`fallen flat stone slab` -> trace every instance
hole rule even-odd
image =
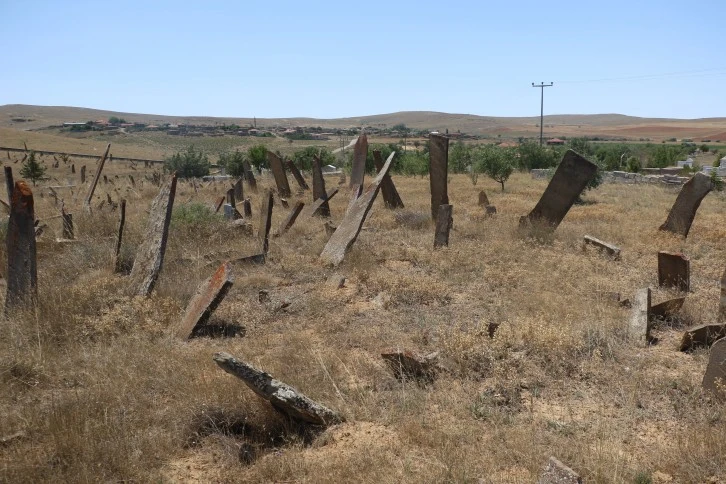
[[[668,317],[672,316],[679,311],[682,307],[686,298],[685,296],[668,300],[660,303],[651,307],[650,314],[650,318],[657,318],[664,319]]]
[[[320,157],[314,154],[312,164],[313,200],[315,204],[318,200],[322,199],[321,203],[317,209],[316,208],[318,214],[323,217],[330,217],[330,211],[327,193],[325,187],[324,177],[322,171],[322,163]]]
[[[431,134],[429,138],[429,160],[430,158],[429,170],[431,201],[431,216],[434,221],[438,215],[439,205],[449,203],[447,178],[448,174],[448,150],[449,138],[441,135]]]
[[[224,298],[233,284],[234,280],[229,262],[226,262],[219,267],[211,277],[202,282],[188,304],[184,316],[175,331],[175,336],[182,339],[187,339],[191,337],[197,328],[205,324],[211,315]]]
[[[643,288],[636,293],[632,307],[629,325],[629,335],[631,340],[642,346],[647,345],[650,340],[650,324],[651,288]]]
[[[414,380],[427,383],[433,382],[436,377],[437,371],[438,352],[432,353],[428,355],[421,356],[411,351],[390,350],[381,353],[381,357],[385,360],[398,380]]]
[[[309,187],[303,177],[302,174],[292,160],[286,160],[286,164],[299,186],[303,190],[309,190]]]
[[[273,152],[267,150],[267,158],[275,180],[279,196],[283,198],[291,196],[291,192],[282,159]]]
[[[661,250],[658,254],[658,280],[660,286],[671,287],[687,293],[690,288],[690,261],[688,257],[681,253],[667,252]]]
[[[226,372],[240,379],[257,395],[271,403],[274,408],[292,419],[322,426],[326,426],[344,421],[343,417],[338,413],[319,403],[314,401],[287,384],[275,379],[269,374],[233,357],[227,353],[214,353],[214,361]]]
[[[572,150],[568,150],[556,170],[545,191],[534,209],[526,216],[520,217],[520,225],[536,224],[551,230],[556,229],[587,185],[597,172],[597,166]]]
[[[702,383],[702,388],[712,394],[720,400],[726,400],[726,339],[721,339],[712,345],[710,351],[709,359]]]
[[[362,187],[364,183],[366,161],[368,150],[368,145],[367,136],[364,131],[358,138],[354,146],[353,161],[351,170],[350,185],[351,188],[358,187]]]
[[[303,201],[298,201],[293,208],[281,225],[275,236],[280,236],[287,232],[293,225],[298,217],[302,210],[305,205]]]
[[[453,206],[449,204],[441,204],[439,207],[439,212],[436,221],[434,244],[434,248],[438,248],[449,245],[449,240],[450,230],[453,224],[453,219],[452,214],[453,210]]]
[[[542,474],[536,484],[581,484],[583,479],[572,469],[564,464],[554,457],[551,456]]]
[[[176,190],[177,176],[174,172],[161,187],[152,204],[143,242],[138,249],[129,278],[130,282],[129,286],[133,294],[148,296],[152,291],[162,269]]]
[[[699,172],[683,185],[673,205],[665,222],[661,225],[659,229],[687,237],[694,219],[697,211],[704,197],[710,192],[713,187],[712,182],[709,176]]]
[[[404,205],[389,173],[384,178],[381,184],[381,191],[386,208],[391,209],[404,208]],[[380,150],[374,150],[373,152],[375,169],[379,172],[382,168],[384,164]]]
[[[234,183],[233,188],[233,192],[234,200],[243,200],[244,198],[244,194],[243,187],[242,178],[240,178]]]
[[[235,259],[230,261],[231,264],[249,264],[256,265],[265,264],[267,255],[266,253],[257,254],[243,257]]]
[[[681,342],[680,351],[690,351],[698,347],[710,346],[710,345],[726,336],[726,323],[721,323],[719,324],[709,324],[701,325],[691,328],[684,332]]]
[[[16,181],[12,192],[10,216],[8,222],[6,240],[7,262],[7,282],[5,306],[6,315],[17,307],[34,305],[37,300],[37,254],[35,224],[34,201],[33,194],[29,186],[23,181]]]
[[[369,186],[364,194],[358,198],[352,208],[345,216],[337,228],[328,241],[319,258],[325,263],[335,266],[339,265],[343,260],[347,252],[355,241],[378,193],[382,179],[389,170],[395,152],[392,152],[383,167],[374,180]]]
[[[585,244],[592,245],[599,248],[603,250],[613,257],[615,260],[619,260],[620,258],[621,249],[618,247],[591,236],[585,234],[584,239]]]

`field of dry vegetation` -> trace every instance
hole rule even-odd
[[[518,218],[533,209],[547,182],[515,173],[502,193],[494,181],[481,178],[476,186],[464,175],[450,176],[449,196],[455,211],[450,246],[434,252],[428,179],[393,176],[406,208],[387,211],[379,195],[358,239],[342,265],[334,270],[317,261],[327,239],[322,219],[301,220],[286,234],[273,240],[266,265],[234,265],[235,284],[212,317],[212,324],[238,327],[236,337],[208,336],[181,342],[170,335],[196,287],[225,261],[257,252],[258,240],[229,225],[209,207],[229,187],[219,182],[195,191],[189,183],[180,180],[163,271],[151,298],[128,297],[126,276],[113,273],[113,248],[119,213],[96,207],[108,195],[129,200],[123,256],[129,262],[143,238],[150,202],[159,190],[126,164],[115,162],[107,168],[113,184],[98,185],[92,216],[79,209],[86,189],[58,191],[74,218],[78,243],[56,244],[62,225],[47,188],[35,187],[36,216],[49,224],[38,243],[39,308],[0,322],[0,437],[22,432],[22,436],[0,444],[0,482],[534,482],[551,454],[578,471],[587,482],[726,482],[726,408],[700,391],[708,351],[678,352],[683,327],[716,321],[720,278],[726,259],[725,196],[714,191],[704,199],[687,240],[658,230],[678,192],[665,187],[607,184],[585,195],[585,204],[574,206],[550,240],[534,240],[518,232]],[[678,319],[655,329],[658,343],[645,349],[627,342],[627,311],[602,293],[617,292],[630,299],[638,288],[652,286],[654,304],[675,294],[657,287],[657,251],[682,251],[691,257],[691,290]],[[211,356],[223,350],[264,370],[345,416],[346,422],[320,432],[289,423],[237,379],[220,370]],[[393,347],[425,354],[439,350],[443,370],[431,385],[397,380],[379,354]],[[586,233],[622,247],[622,260],[614,261],[581,242]],[[332,221],[341,222],[348,199],[341,193],[331,201]],[[476,203],[483,188],[499,213],[489,218]],[[262,194],[252,194],[253,222],[257,231]],[[273,232],[288,212],[275,203]],[[71,176],[68,166],[48,170],[61,181]],[[491,322],[500,325],[492,339],[487,332]],[[291,199],[312,202],[310,191]],[[325,179],[329,189],[337,186],[338,177]],[[260,187],[273,186],[272,178],[261,178]],[[137,177],[132,189],[126,174]]]

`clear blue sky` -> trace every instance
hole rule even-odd
[[[619,113],[640,116],[692,118],[726,116],[726,0],[594,1],[397,2],[233,1],[204,2],[168,1],[50,1],[0,0],[0,16],[3,26],[3,71],[0,75],[0,103],[78,106],[129,112],[180,115],[283,117],[304,116],[325,118],[420,110],[500,116],[538,116],[540,92],[530,83],[554,81],[555,87],[545,89],[545,114]]]

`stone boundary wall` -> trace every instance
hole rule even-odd
[[[671,174],[653,175],[648,175],[637,173],[632,173],[621,171],[607,171],[603,173],[603,182],[608,183],[643,184],[651,184],[682,185],[688,181],[691,177],[685,177]],[[532,169],[530,172],[533,179],[546,179],[550,178],[554,170],[548,169]],[[726,170],[719,169],[719,176],[723,177],[726,176]]]

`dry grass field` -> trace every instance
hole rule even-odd
[[[179,183],[165,261],[157,287],[150,298],[128,297],[126,276],[113,273],[112,254],[119,213],[96,208],[101,199],[128,199],[127,229],[122,254],[129,261],[143,238],[149,206],[158,189],[143,178],[144,168],[114,161],[107,169],[112,183],[98,185],[92,216],[80,210],[85,187],[57,190],[74,216],[78,243],[57,244],[61,223],[47,187],[35,186],[36,215],[49,225],[38,242],[39,304],[37,310],[0,320],[0,437],[23,431],[23,437],[0,444],[0,482],[534,482],[551,454],[578,471],[587,482],[726,482],[726,408],[703,395],[700,385],[708,350],[680,354],[678,345],[683,327],[716,321],[720,277],[726,261],[726,198],[713,191],[703,202],[687,240],[658,230],[678,192],[665,187],[607,184],[585,195],[586,204],[574,206],[551,239],[538,241],[518,232],[518,218],[533,209],[547,182],[515,173],[502,193],[496,182],[480,177],[476,187],[466,175],[450,176],[449,195],[455,211],[450,247],[434,251],[428,179],[393,176],[406,208],[395,212],[385,209],[379,197],[347,259],[335,270],[317,261],[327,239],[322,219],[299,220],[289,233],[271,240],[270,256],[265,266],[234,265],[235,284],[212,317],[212,324],[240,326],[237,337],[201,337],[181,342],[170,335],[196,287],[224,261],[255,253],[259,243],[206,210],[229,186],[218,182],[195,191],[188,182]],[[678,319],[655,329],[658,343],[645,349],[627,342],[628,311],[602,295],[609,290],[631,299],[638,288],[652,286],[654,304],[675,294],[657,287],[657,251],[682,251],[691,257],[691,290]],[[240,381],[220,370],[211,358],[216,351],[225,351],[258,367],[344,415],[346,422],[319,432],[288,423]],[[437,351],[446,370],[430,385],[396,380],[379,353],[395,347],[425,353]],[[581,243],[586,233],[622,247],[622,260],[614,261]],[[52,185],[81,181],[64,165],[50,171]],[[331,201],[332,221],[341,222],[348,198],[341,193]],[[499,213],[488,219],[476,202],[483,188]],[[263,197],[251,193],[255,231]],[[275,203],[273,232],[288,212]],[[501,325],[492,339],[487,333],[490,323]],[[260,186],[273,186],[273,179],[261,177]],[[291,199],[313,200],[309,191]],[[260,302],[259,291],[268,291],[269,301]],[[337,185],[337,178],[325,178],[329,189]],[[335,284],[339,275],[347,279],[342,289]],[[2,242],[2,265],[8,259]]]

